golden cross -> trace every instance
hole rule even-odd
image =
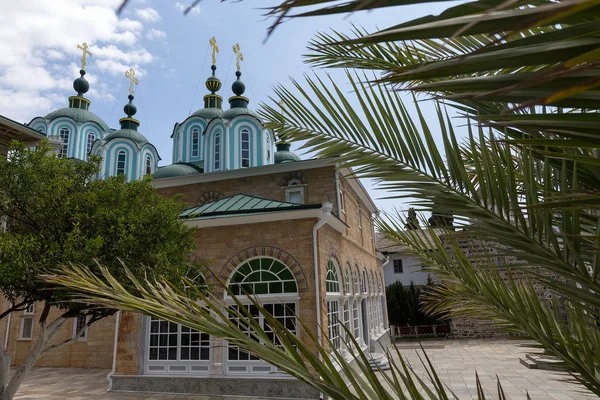
[[[233,47],[233,52],[235,53],[236,57],[236,63],[237,69],[239,72],[240,68],[240,61],[243,61],[244,59],[242,53],[241,54],[239,43],[236,43]]]
[[[135,72],[133,68],[131,68],[125,72],[125,76],[130,80],[130,86],[129,91],[130,95],[133,95],[134,93],[134,84],[139,84],[139,82],[138,80],[135,76]]]
[[[91,58],[92,54],[92,53],[87,50],[88,48],[88,46],[86,42],[85,42],[81,45],[77,44],[77,48],[83,51],[83,54],[81,60],[81,69],[85,69],[86,65],[86,57],[88,54]]]
[[[278,104],[281,108],[281,114],[283,119],[285,120],[285,109],[283,100],[280,100]]]
[[[219,51],[219,48],[217,44],[215,36],[213,36],[209,41],[209,43],[212,48],[212,64],[215,65],[216,65],[216,55]]]

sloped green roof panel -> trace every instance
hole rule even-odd
[[[222,215],[237,215],[255,213],[261,213],[288,210],[317,209],[321,207],[321,204],[305,205],[278,201],[242,194],[235,195],[184,210],[180,215],[181,219],[201,219],[205,217],[212,217]]]

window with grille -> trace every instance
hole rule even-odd
[[[354,336],[357,341],[359,340],[360,336],[359,314],[359,304],[358,300],[353,300],[352,312],[353,328],[354,332]]]
[[[22,316],[21,319],[20,331],[19,335],[19,339],[24,340],[31,340],[33,336],[33,330],[34,320],[33,316]]]
[[[268,258],[256,258],[242,263],[235,272],[229,282],[229,289],[236,295],[245,294],[266,295],[284,293],[298,293],[296,281],[291,271],[282,263],[276,259]]]
[[[85,329],[81,335],[79,336],[78,340],[83,341],[87,340],[88,333],[88,329],[86,328],[85,327],[89,320],[88,316],[80,315],[75,318],[74,317],[73,326],[73,332],[72,334],[74,338],[81,330],[85,328]]]
[[[352,334],[352,321],[350,313],[350,303],[349,299],[344,301],[343,312],[343,320],[344,326],[345,328],[343,333],[343,337],[347,338],[348,333]]]
[[[62,158],[66,158],[67,156],[68,147],[70,136],[70,130],[67,128],[61,128],[59,132],[59,136],[61,137],[63,143],[60,149],[59,153],[59,157]]]
[[[328,300],[327,303],[328,332],[329,336],[329,340],[333,348],[340,349],[341,341],[340,337],[339,316],[339,300]]]
[[[35,310],[35,303],[32,303],[27,306],[27,307],[23,312],[23,314],[34,314]]]
[[[220,135],[218,132],[215,136],[214,143],[214,170],[219,170],[220,168],[221,162],[220,158],[221,148],[221,140]]]
[[[199,153],[199,131],[196,127],[192,132],[192,157],[198,157]]]
[[[338,274],[336,266],[333,260],[329,260],[327,267],[326,276],[326,293],[340,293],[340,283]]]
[[[241,131],[241,167],[249,167],[250,161],[249,163],[250,156],[249,158],[250,153],[249,136],[249,132],[246,128]]]
[[[146,371],[150,373],[190,373],[207,372],[210,359],[210,336],[193,329],[170,322],[151,317],[149,319]]]
[[[403,264],[402,259],[395,259],[397,260],[393,260],[394,272],[396,274],[403,273]]]
[[[235,295],[249,293],[257,296],[265,310],[265,315],[253,304],[228,306],[235,312],[229,315],[229,319],[242,331],[247,335],[257,341],[264,340],[252,336],[252,329],[248,327],[243,318],[238,318],[235,313],[243,315],[247,311],[267,334],[268,339],[276,344],[281,345],[267,319],[270,314],[280,323],[293,333],[297,333],[296,325],[298,287],[293,274],[289,268],[277,259],[265,257],[246,260],[235,271],[229,281],[228,287]],[[226,354],[227,364],[225,368],[228,373],[251,373],[266,374],[280,372],[277,368],[261,360],[257,357],[247,352],[240,350],[237,346],[229,344],[226,348]]]
[[[116,174],[119,175],[123,175],[125,174],[126,164],[126,152],[122,150],[118,152],[117,159],[117,163]]]
[[[89,159],[89,158],[91,154],[92,146],[96,138],[95,134],[93,132],[89,132],[87,136],[86,151],[88,161]]]
[[[351,268],[349,264],[348,264],[346,268],[345,281],[345,285],[346,295],[352,295],[352,287]]]

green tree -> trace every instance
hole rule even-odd
[[[35,362],[39,357],[76,339],[91,324],[114,313],[114,309],[99,307],[94,303],[62,302],[73,298],[73,292],[61,290],[38,279],[40,274],[48,273],[68,263],[86,265],[94,271],[99,271],[96,262],[100,262],[109,269],[116,279],[129,283],[124,274],[123,263],[133,265],[132,273],[136,276],[168,277],[169,281],[177,284],[190,268],[188,259],[194,246],[191,230],[177,220],[182,204],[176,200],[159,198],[148,180],[125,183],[124,175],[99,181],[92,179],[98,170],[98,159],[91,162],[57,158],[44,143],[34,149],[16,143],[11,147],[8,157],[0,158],[0,219],[4,226],[0,233],[0,293],[10,302],[8,308],[0,314],[0,318],[5,318],[13,312],[25,309],[35,303],[43,309],[36,315],[39,326],[36,330],[38,336],[27,359],[9,380],[8,372],[11,360],[3,347],[0,351],[2,399],[11,399]],[[68,319],[77,316],[89,316],[89,322],[74,338],[58,343],[50,343]],[[58,307],[63,313],[54,320],[48,320],[50,307]]]

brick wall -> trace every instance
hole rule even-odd
[[[73,342],[55,350],[49,352],[38,360],[36,364],[37,367],[66,367],[89,368],[111,368],[112,364],[114,333],[114,315],[96,322],[89,327],[87,339]],[[31,340],[19,340],[21,321],[24,315],[22,311],[13,313],[9,332],[8,351],[12,359],[12,365],[20,365],[27,357],[38,337],[40,329],[38,320],[43,308],[43,303],[36,303],[34,317],[33,336]],[[52,343],[58,343],[72,337],[75,319],[69,318],[64,324]],[[52,307],[48,317],[48,324],[61,315],[64,311]],[[0,327],[3,341],[6,333],[7,318],[4,318]],[[2,304],[2,310],[7,309],[8,303],[4,298]]]

